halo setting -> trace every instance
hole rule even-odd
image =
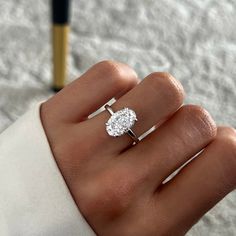
[[[134,125],[137,120],[137,118],[136,113],[132,110],[128,108],[124,108],[114,113],[113,113],[109,119],[106,124],[106,130],[109,135],[115,137],[117,137],[129,132],[129,131],[133,125]]]

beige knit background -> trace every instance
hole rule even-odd
[[[187,94],[186,103],[194,103],[202,105],[208,109],[218,124],[225,124],[236,126],[236,29],[236,1],[192,0],[175,1],[171,0],[121,0],[117,1],[101,0],[74,0],[73,4],[70,41],[70,56],[68,64],[70,82],[95,63],[104,59],[110,59],[122,61],[133,67],[141,78],[154,71],[168,71],[182,82]],[[4,130],[32,105],[38,101],[46,99],[53,94],[49,89],[51,81],[51,56],[50,33],[49,1],[21,0],[0,1],[0,131]],[[231,236],[236,235],[236,192],[229,195],[206,215],[200,221],[187,235],[193,236]]]

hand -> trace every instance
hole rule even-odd
[[[96,233],[102,236],[131,236],[184,235],[196,221],[236,186],[236,133],[234,129],[225,127],[217,128],[207,111],[200,107],[192,105],[182,105],[184,93],[181,84],[167,73],[153,73],[149,75],[140,83],[135,72],[125,64],[109,61],[104,61],[95,65],[83,75],[47,101],[41,105],[41,117],[54,157],[81,212]],[[127,134],[116,138],[110,136],[106,133],[105,124],[110,116],[106,110],[88,120],[89,115],[105,104],[114,96],[117,100],[112,106],[114,112],[126,106],[132,109],[137,113],[138,121],[133,128],[134,132],[139,136],[155,125],[156,129],[135,146],[131,146],[132,140]],[[167,183],[162,183],[168,176],[188,161],[191,161]],[[202,150],[193,160],[190,159]]]

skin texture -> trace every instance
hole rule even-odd
[[[83,75],[47,101],[41,105],[41,119],[55,159],[80,211],[96,233],[102,236],[152,236],[163,235],[174,236],[183,235],[210,209],[227,194],[236,188],[236,133],[234,129],[229,127],[217,127],[208,112],[199,106],[191,105],[183,105],[184,92],[180,83],[168,73],[159,73],[155,72],[149,75],[140,83],[135,72],[128,66],[114,61],[103,61],[93,66]],[[111,117],[106,110],[89,119],[89,115],[108,102],[112,98],[117,98],[116,102],[112,105],[114,112],[126,106],[136,111],[138,120],[133,129],[138,136],[155,126],[155,130],[149,134],[136,146],[131,145],[132,141],[127,134],[117,138],[111,137],[105,132],[105,122]],[[166,183],[166,178],[178,169],[177,174]]]

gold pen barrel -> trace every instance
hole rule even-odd
[[[53,57],[53,89],[54,91],[58,91],[64,87],[66,83],[67,75],[67,62],[68,46],[69,26],[68,24],[54,24],[52,29]]]

